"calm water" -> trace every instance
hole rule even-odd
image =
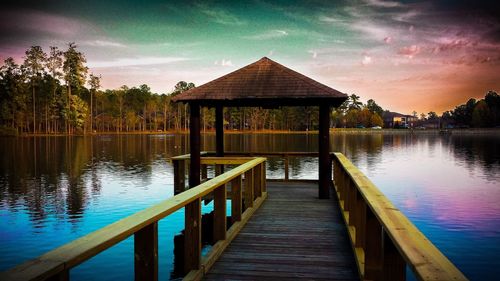
[[[168,158],[188,151],[187,138],[183,135],[152,136],[45,137],[29,138],[0,138],[0,271],[2,271],[167,198],[173,196],[173,168]],[[491,280],[500,275],[500,166],[500,136],[381,135],[336,134],[332,136],[331,151],[341,151],[356,164],[421,230],[442,251],[472,280]],[[71,271],[71,280],[133,280],[133,239],[129,238]],[[226,151],[317,151],[317,135],[241,135],[226,135]],[[184,216],[181,210],[159,222],[159,247],[160,279],[169,279],[173,266],[173,236],[182,230]],[[317,178],[317,159],[303,158],[290,161],[291,178]],[[271,158],[268,167],[268,176],[281,177],[282,162]],[[214,135],[203,136],[204,150],[214,150]],[[211,209],[209,205],[204,207],[206,212]]]

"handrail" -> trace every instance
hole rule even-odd
[[[280,179],[266,179],[269,181],[284,181],[315,182],[318,180],[290,179],[289,159],[295,157],[317,157],[319,152],[244,152],[230,151],[224,152],[224,157],[215,157],[216,153],[213,151],[204,151],[199,154],[202,156],[200,160],[202,180],[207,178],[207,165],[215,165],[214,160],[219,161],[216,166],[216,175],[220,174],[220,170],[222,170],[224,165],[230,165],[239,164],[240,159],[244,159],[244,157],[279,157],[283,159],[284,165],[284,178]],[[185,190],[187,181],[186,178],[186,165],[190,158],[190,154],[186,154],[178,156],[170,158],[170,159],[174,165],[174,189],[177,194]]]
[[[410,220],[387,199],[381,191],[341,153],[333,153],[332,157],[334,168],[334,183],[344,219],[349,231],[349,234],[356,258],[359,272],[362,280],[405,280],[405,265],[409,266],[419,280],[468,280],[465,276],[442,254]]]
[[[267,196],[265,185],[265,158],[246,158],[242,164],[229,171],[175,196],[120,220],[44,254],[33,260],[26,262],[0,274],[0,279],[4,281],[13,280],[43,280],[51,278],[68,280],[70,269],[134,234],[135,256],[135,274],[136,280],[156,280],[158,272],[157,256],[157,222],[185,206],[185,247],[184,268],[188,278],[200,278],[208,268],[221,253],[220,249],[225,248]],[[214,237],[218,242],[213,247],[207,258],[201,260],[201,198],[212,192],[214,196]],[[231,183],[232,217],[233,223],[230,229],[226,231],[226,183]],[[245,201],[246,210],[242,213],[242,200]],[[245,184],[243,188],[241,175],[245,175]]]

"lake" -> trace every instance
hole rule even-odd
[[[168,158],[188,152],[188,136],[180,135],[119,135],[84,137],[42,137],[0,138],[0,272],[98,229],[119,219],[173,196],[173,168]],[[500,134],[456,135],[389,133],[355,134],[351,133],[332,133],[330,150],[342,152],[383,191],[390,200],[471,280],[492,280],[500,276],[500,180]],[[70,271],[72,280],[133,280],[133,238],[129,238]],[[227,134],[225,138],[225,150],[254,152],[317,151],[317,134]],[[180,210],[159,223],[159,277],[164,280],[170,278],[173,267],[173,237],[183,229],[184,213]],[[317,179],[317,158],[293,158],[290,162],[290,178]],[[282,178],[282,160],[269,159],[268,177]],[[202,150],[215,150],[215,135],[203,134],[202,139]],[[211,205],[206,205],[204,212],[210,211]]]

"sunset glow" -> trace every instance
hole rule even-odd
[[[47,52],[50,45],[65,49],[68,42],[75,42],[86,56],[90,72],[102,75],[103,88],[115,89],[122,85],[135,86],[147,83],[156,93],[169,93],[177,81],[184,80],[200,85],[267,56],[276,61],[342,92],[360,95],[363,101],[373,99],[384,108],[405,113],[435,111],[439,113],[465,102],[471,97],[482,98],[488,90],[500,91],[500,17],[494,1],[476,1],[472,4],[463,4],[464,1],[423,1],[411,2],[366,0],[362,1],[253,1],[242,4],[238,1],[216,2],[178,2],[152,1],[145,3],[133,1],[74,1],[65,5],[48,2],[5,4],[0,13],[0,57],[2,61],[11,56],[19,63],[23,61],[24,53],[31,45],[41,45]]]

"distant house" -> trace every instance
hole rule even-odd
[[[384,127],[389,128],[411,128],[415,127],[418,120],[418,118],[414,116],[401,114],[401,113],[385,111],[383,115],[384,123]]]

